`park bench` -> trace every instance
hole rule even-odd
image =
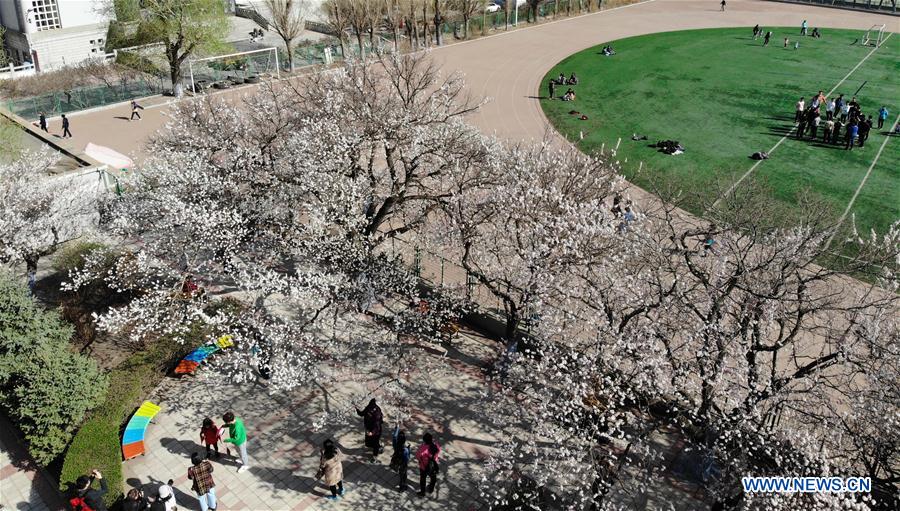
[[[233,346],[234,342],[229,334],[216,339],[215,343],[201,346],[195,349],[179,362],[178,366],[174,370],[175,374],[183,375],[186,374],[193,374],[202,362],[206,360],[211,355],[217,351]]]
[[[145,454],[145,447],[144,440],[146,429],[152,419],[160,410],[161,407],[149,401],[144,401],[131,418],[126,426],[122,439],[122,451],[124,459],[126,460]]]

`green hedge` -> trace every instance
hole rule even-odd
[[[31,298],[26,287],[5,272],[0,272],[0,406],[22,432],[31,455],[39,464],[48,465],[62,453],[87,411],[98,405],[105,397],[108,379],[99,370],[96,363],[87,357],[71,351],[70,340],[73,333],[72,327],[61,320],[57,311],[46,311]]]
[[[107,505],[111,506],[121,497],[123,486],[121,441],[120,432],[123,425],[152,389],[156,387],[165,375],[176,363],[204,340],[202,330],[198,327],[192,336],[195,342],[182,344],[169,339],[157,341],[146,350],[131,356],[109,374],[110,388],[116,390],[109,393],[106,400],[81,427],[66,452],[60,479],[61,488],[64,492],[74,480],[95,468],[100,470],[108,481],[110,492],[105,498]]]

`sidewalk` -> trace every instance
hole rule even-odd
[[[61,495],[57,490],[52,480],[42,471],[38,469],[28,454],[21,440],[17,438],[15,430],[5,416],[0,416],[0,510],[41,511],[55,511],[65,509],[65,505]]]

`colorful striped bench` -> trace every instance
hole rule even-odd
[[[157,405],[149,401],[145,401],[141,405],[130,419],[123,434],[122,443],[122,451],[124,459],[127,460],[145,453],[144,436],[148,425],[153,417],[162,409]]]
[[[223,335],[213,344],[201,346],[197,348],[187,355],[184,359],[180,361],[174,372],[180,375],[189,374],[193,374],[202,362],[212,354],[220,349],[224,349],[234,345],[231,335]]]

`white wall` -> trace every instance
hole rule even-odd
[[[109,20],[105,6],[108,4],[102,0],[58,0],[58,9],[59,9],[62,28],[69,28],[84,25],[89,25],[108,22]]]
[[[99,58],[105,55],[103,44],[95,46],[100,39],[105,39],[107,35],[106,26],[88,26],[81,29],[68,29],[48,31],[30,34],[31,49],[37,52],[40,71],[47,71],[78,63],[90,58]],[[95,40],[95,45],[91,45],[90,40]],[[96,48],[96,52],[91,51]]]

